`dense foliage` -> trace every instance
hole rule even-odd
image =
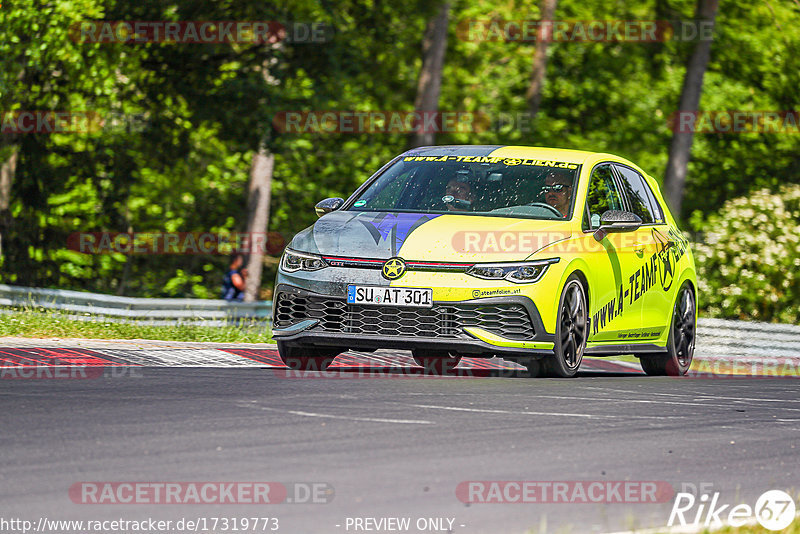
[[[93,133],[0,135],[0,164],[18,150],[19,157],[8,209],[0,214],[0,282],[34,286],[70,288],[138,296],[217,296],[224,256],[82,254],[66,247],[73,232],[236,232],[245,229],[246,186],[252,153],[263,141],[276,156],[269,228],[288,237],[314,221],[313,203],[325,197],[346,195],[389,158],[406,148],[407,136],[400,133],[287,134],[274,129],[273,117],[285,110],[412,110],[420,66],[423,31],[437,4],[423,1],[400,2],[291,0],[273,4],[248,0],[209,3],[114,0],[19,0],[0,8],[0,110],[88,110],[122,119]],[[658,178],[664,172],[671,133],[668,119],[677,105],[691,42],[551,42],[541,110],[534,124],[523,121],[534,43],[466,40],[458,30],[465,21],[538,19],[539,1],[453,0],[440,109],[480,113],[488,119],[481,131],[439,134],[437,143],[531,144],[613,152],[632,159]],[[792,2],[721,3],[701,110],[790,110],[796,108],[800,75],[800,5]],[[729,199],[765,188],[775,192],[782,183],[800,183],[800,134],[698,134],[695,139],[682,218],[707,218]],[[88,20],[254,20],[318,22],[331,29],[325,42],[239,44],[113,43],[76,42],[70,32],[74,24]],[[571,20],[689,20],[694,12],[694,0],[643,0],[620,2],[561,0],[556,17]],[[739,308],[708,302],[712,313],[739,316]],[[787,319],[770,304],[757,317]],[[727,279],[708,279],[706,288],[723,287]],[[269,286],[273,272],[267,269],[264,282]],[[798,234],[790,220],[783,228]]]
[[[772,193],[767,189],[758,190],[747,196],[727,201],[721,210],[698,224],[705,233],[705,243],[696,244],[694,248],[698,269],[699,299],[710,315],[753,320],[771,320],[796,324],[800,313],[800,185],[783,186],[778,193]]]

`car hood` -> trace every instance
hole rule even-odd
[[[570,237],[569,224],[565,221],[540,220],[452,214],[433,214],[377,212],[335,211],[321,217],[315,224],[296,235],[289,246],[293,250],[337,257],[387,259],[397,256],[407,260],[466,262],[521,261],[547,245]]]

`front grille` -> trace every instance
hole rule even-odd
[[[410,336],[456,338],[467,337],[458,326],[457,319],[447,310],[439,306],[431,308],[393,308],[358,305],[350,305],[346,311],[342,332],[350,333],[389,336]]]
[[[414,308],[349,305],[343,300],[294,293],[280,292],[277,297],[274,328],[285,328],[305,319],[319,319],[320,323],[312,329],[318,331],[396,337],[405,336],[443,338],[470,338],[463,331],[463,327],[479,327],[501,336],[512,339],[532,339],[535,333],[529,314],[523,306],[515,303],[486,305],[474,304],[438,304],[431,308]]]
[[[290,293],[278,293],[274,324],[275,328],[284,328],[306,319],[320,319],[319,328],[329,331],[340,331],[344,320],[345,312],[345,302],[341,300],[329,299]]]

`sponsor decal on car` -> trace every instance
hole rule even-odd
[[[404,242],[411,233],[425,223],[439,216],[437,215],[427,215],[400,213],[388,213],[384,212],[374,216],[368,215],[364,218],[359,219],[374,240],[376,245],[383,241],[389,241],[392,248],[392,255],[396,256],[398,251]]]
[[[512,158],[492,156],[468,156],[442,155],[440,156],[407,156],[403,158],[403,161],[409,162],[413,161],[418,162],[440,162],[451,161],[467,163],[489,163],[493,164],[502,163],[509,166],[527,165],[571,169],[577,169],[580,165],[571,163],[552,160],[546,160],[523,158]]]
[[[521,288],[507,289],[501,288],[496,289],[476,289],[472,291],[472,298],[480,298],[521,294]]]
[[[658,250],[642,263],[640,267],[630,275],[629,279],[618,286],[617,296],[604,304],[592,316],[592,331],[593,335],[604,329],[607,324],[623,313],[625,305],[631,305],[639,299],[660,281],[662,290],[666,293],[671,287],[674,279],[677,262],[684,257],[688,244],[688,240],[677,232],[670,228],[667,237],[657,230],[653,229],[652,234],[655,241],[659,243]]]

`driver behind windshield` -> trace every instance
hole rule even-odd
[[[452,179],[446,184],[444,200],[445,199],[447,209],[453,211],[467,211],[469,206],[474,200],[474,195],[471,190],[472,189],[469,183],[460,181],[456,179]],[[448,202],[447,203],[448,197],[452,197],[452,201]]]
[[[445,193],[442,199],[447,209],[451,211],[469,211],[475,199],[471,184],[463,171],[460,171],[456,178],[451,179],[447,184],[445,188]]]
[[[562,217],[566,217],[569,211],[572,197],[573,181],[571,175],[554,170],[550,170],[545,178],[545,184],[542,189],[546,203],[555,208],[561,213]]]

